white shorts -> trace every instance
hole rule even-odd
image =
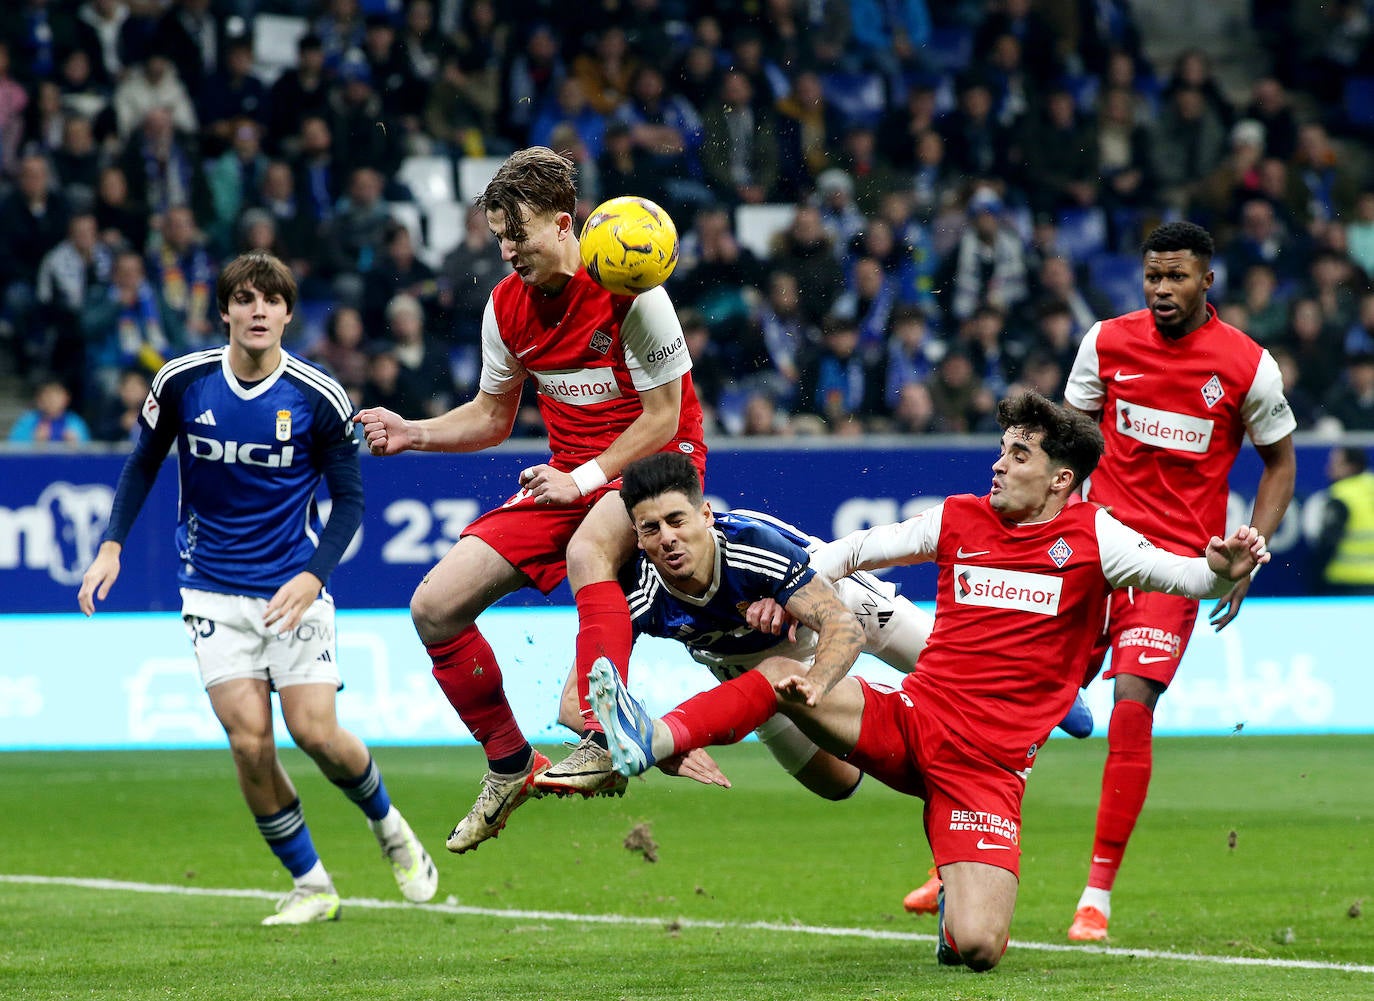
[[[264,624],[267,599],[182,588],[182,617],[196,653],[203,686],[207,689],[238,677],[267,680],[275,690],[295,684],[326,683],[342,688],[336,655],[334,603],[326,592],[312,603],[298,626],[289,634],[282,637]]]

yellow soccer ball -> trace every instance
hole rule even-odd
[[[636,196],[621,196],[604,201],[589,216],[583,228],[580,240],[581,258],[591,278],[610,292],[622,295],[634,295],[648,291],[662,284],[672,273],[678,260],[679,246],[676,227],[668,213],[653,201]]]

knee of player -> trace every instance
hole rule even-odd
[[[996,967],[1004,955],[1008,944],[1008,936],[1005,928],[992,926],[981,922],[976,924],[951,927],[950,932],[963,963],[974,972],[986,972]]]
[[[230,733],[229,740],[231,753],[239,768],[250,773],[254,773],[270,766],[276,755],[276,744],[271,734]]]
[[[434,588],[424,582],[413,592],[410,603],[410,611],[412,622],[422,641],[429,643],[448,638],[444,635],[445,625],[449,611],[442,595]]]

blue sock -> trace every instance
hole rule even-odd
[[[391,809],[391,802],[381,775],[374,761],[370,756],[367,767],[362,774],[352,779],[332,780],[345,794],[349,799],[356,803],[370,820],[377,821],[383,819]]]
[[[257,827],[270,848],[294,879],[306,874],[320,861],[304,819],[300,801],[298,799],[285,809],[273,815],[255,817]]]

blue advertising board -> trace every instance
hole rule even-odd
[[[997,447],[993,438],[980,437],[926,445],[906,439],[800,443],[794,448],[732,446],[713,449],[708,464],[707,492],[717,509],[747,507],[765,510],[821,537],[837,537],[856,529],[906,518],[948,494],[987,491]],[[405,608],[420,576],[446,552],[469,521],[514,493],[519,470],[546,457],[545,451],[508,445],[475,455],[404,455],[383,459],[364,455],[362,464],[368,509],[362,527],[330,585],[341,608]],[[7,612],[66,612],[74,610],[76,589],[104,528],[124,456],[108,454],[9,454],[0,455],[0,608]],[[120,579],[102,607],[110,611],[172,610],[180,606],[175,586],[177,478],[174,462],[167,462],[126,547]],[[1312,525],[1325,483],[1323,469],[1329,444],[1310,443],[1299,446],[1297,499],[1271,545],[1275,561],[1257,577],[1252,595],[1293,596],[1310,593],[1304,525]],[[1255,452],[1246,447],[1234,471],[1229,525],[1243,522],[1262,466]],[[891,576],[913,600],[929,598],[935,578],[928,566],[893,570]],[[517,606],[548,603],[538,593],[528,589],[504,601]],[[570,602],[565,585],[551,598],[555,604]]]

